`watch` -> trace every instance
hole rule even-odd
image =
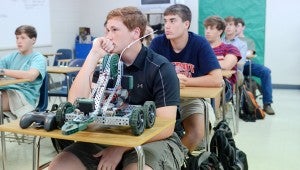
[[[4,77],[5,73],[5,72],[3,68],[1,68],[0,71],[0,75],[3,75]]]

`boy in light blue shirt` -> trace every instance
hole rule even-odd
[[[37,34],[36,30],[34,27],[27,25],[23,25],[18,27],[15,32],[18,51],[10,54],[4,57],[0,58],[0,75],[10,78],[21,79],[28,79],[29,82],[14,84],[0,87],[0,90],[2,94],[2,105],[4,113],[8,112],[13,113],[8,115],[10,117],[15,118],[20,116],[26,113],[34,110],[37,105],[40,93],[39,92],[44,78],[46,73],[46,61],[45,57],[41,54],[33,51],[33,46],[36,42]]]

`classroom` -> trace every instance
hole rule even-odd
[[[223,17],[231,15],[248,19],[249,29],[246,34],[258,35],[260,37],[254,42],[258,44],[259,53],[258,62],[268,67],[271,71],[274,103],[272,105],[275,111],[275,115],[266,115],[265,119],[254,122],[246,122],[240,119],[238,121],[238,132],[234,137],[237,147],[247,154],[249,170],[278,169],[297,169],[300,165],[296,158],[300,150],[299,144],[300,136],[297,132],[300,128],[298,121],[300,118],[297,106],[300,100],[300,66],[300,51],[296,50],[300,43],[299,32],[300,24],[297,20],[300,8],[300,2],[293,0],[287,0],[283,2],[278,0],[254,0],[250,2],[237,2],[233,0],[220,1],[216,0],[209,1],[201,0],[170,0],[168,5],[175,3],[182,3],[189,7],[192,13],[191,25],[189,31],[204,36],[203,20],[210,15],[219,15]],[[108,2],[103,0],[66,0],[62,1],[54,0],[27,1],[25,6],[20,10],[7,10],[7,7],[17,8],[26,1],[4,0],[0,9],[0,22],[2,26],[7,25],[0,33],[0,37],[6,37],[0,40],[0,58],[16,51],[14,30],[18,26],[24,24],[36,24],[38,34],[34,50],[44,54],[56,54],[58,49],[72,49],[72,58],[76,58],[76,38],[78,38],[80,28],[89,28],[89,34],[93,37],[103,36],[105,32],[104,24],[107,13],[114,8],[129,6],[139,7],[147,16],[150,25],[156,25],[164,22],[162,13],[166,6],[162,5],[142,6],[142,0],[112,0]],[[32,144],[16,144],[12,142],[6,142],[7,158],[6,166],[8,170],[13,169],[32,169]],[[55,156],[56,152],[49,139],[42,139],[41,144],[40,164],[48,162]],[[55,55],[50,55],[47,59],[49,65],[53,64]],[[22,15],[25,9],[29,15]],[[86,56],[77,56],[79,58],[85,59]],[[52,109],[50,102],[47,109]],[[13,156],[13,152],[21,153]],[[261,98],[257,103],[262,104]],[[58,76],[62,80],[65,76]],[[287,38],[287,34],[293,36]],[[14,2],[19,4],[14,6]],[[61,99],[55,99],[56,102]]]

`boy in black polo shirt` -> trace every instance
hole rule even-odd
[[[147,20],[140,10],[134,7],[125,7],[112,10],[107,16],[105,24],[106,30],[106,35],[95,39],[91,50],[81,70],[74,81],[70,90],[68,98],[69,102],[73,103],[78,97],[89,97],[91,90],[91,78],[98,61],[108,53],[118,53],[124,63],[124,74],[133,76],[134,83],[127,99],[129,104],[134,104],[141,105],[146,101],[154,101],[156,106],[156,116],[172,120],[176,119],[177,106],[179,105],[179,82],[173,66],[168,60],[142,45],[141,38],[145,31]],[[50,164],[49,169],[73,169],[114,169],[119,168],[131,170],[137,168],[137,155],[133,149],[123,147],[98,145],[89,143],[81,143],[77,142],[68,147],[56,157]],[[183,163],[185,150],[179,138],[174,131],[174,125],[156,136],[143,145],[143,149],[146,157],[144,169],[179,169]]]

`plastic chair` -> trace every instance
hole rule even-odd
[[[40,89],[40,95],[38,104],[35,110],[39,112],[46,111],[48,106],[48,78],[49,80],[48,74],[45,74],[42,85]],[[31,141],[26,143],[32,143],[32,138],[22,135],[20,138],[17,134],[13,133],[11,133],[4,136],[6,137],[4,138],[9,139],[10,142],[14,142],[15,140],[18,144],[25,143],[27,142],[25,141]],[[10,122],[11,117],[5,116],[4,119],[8,122]]]
[[[59,49],[56,51],[58,52],[56,53],[60,55],[55,55],[54,59],[53,66],[59,66],[61,65],[66,66],[69,64],[65,63],[59,63],[59,60],[64,60],[66,61],[67,59],[71,60],[73,55],[72,54],[72,50],[70,49]]]
[[[67,97],[68,95],[68,89],[67,83],[68,85],[67,80],[69,80],[69,85],[71,85],[78,72],[74,72],[66,74],[66,78],[65,79],[62,83],[62,86],[57,89],[49,90],[48,93],[49,98],[53,96],[54,97]],[[85,60],[86,59],[72,59],[69,64],[68,66],[71,67],[81,67],[83,64]]]
[[[47,73],[46,73],[44,78],[43,83],[40,89],[40,93],[39,102],[36,108],[36,111],[40,112],[42,111],[46,111],[48,106],[48,87],[49,77]]]

